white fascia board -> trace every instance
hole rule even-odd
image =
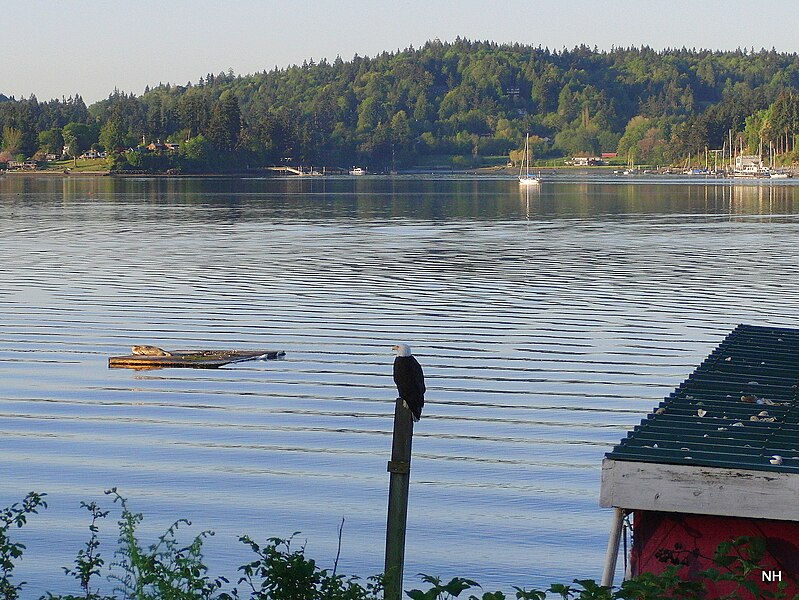
[[[799,521],[799,474],[763,471],[626,461],[621,461],[605,458],[602,465],[600,506],[633,510],[643,510]]]

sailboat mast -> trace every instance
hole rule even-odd
[[[520,180],[529,173],[529,132],[525,139],[525,146],[523,154],[523,158],[520,164],[519,177]]]

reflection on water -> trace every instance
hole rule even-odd
[[[60,573],[87,538],[80,500],[103,500],[102,491],[116,485],[146,517],[142,532],[151,539],[177,517],[188,517],[201,529],[214,529],[206,553],[214,571],[235,579],[234,567],[249,558],[234,539],[244,532],[260,539],[299,532],[322,567],[332,567],[341,517],[346,518],[339,570],[365,576],[381,571],[393,397],[391,344],[407,340],[425,367],[430,393],[414,444],[406,588],[418,572],[474,577],[487,587],[540,586],[600,575],[610,515],[597,507],[599,471],[602,454],[682,379],[737,322],[794,326],[799,315],[799,286],[792,274],[799,245],[796,186],[552,178],[535,190],[521,191],[515,179],[336,178],[307,180],[35,178],[9,176],[0,181],[0,331],[0,499],[5,506],[33,489],[49,492],[50,507],[21,531],[30,548],[19,573],[33,592],[64,591],[68,581]],[[180,369],[140,372],[107,369],[107,359],[138,342],[168,348],[276,348],[288,352],[283,360],[242,363],[219,370]],[[113,518],[104,527],[107,558],[115,541]]]
[[[691,183],[681,179],[571,178],[551,176],[540,186],[529,189],[510,185],[512,181],[491,178],[451,179],[406,177],[366,178],[218,179],[137,178],[123,179],[104,177],[9,177],[2,181],[2,192],[6,207],[42,201],[67,205],[89,201],[113,202],[120,210],[113,217],[124,218],[131,207],[159,208],[159,214],[232,222],[265,216],[290,218],[379,219],[410,216],[427,220],[460,218],[477,219],[514,218],[525,214],[517,201],[518,197],[534,200],[533,213],[541,215],[678,214],[793,214],[799,210],[795,183],[791,180],[703,180]],[[185,212],[185,207],[214,202],[214,210]]]

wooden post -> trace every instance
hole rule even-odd
[[[604,586],[612,586],[618,554],[624,516],[624,510],[621,508],[615,508],[614,513],[614,518],[611,529],[606,556],[605,565],[601,585]]]
[[[404,407],[402,398],[397,398],[395,405],[392,452],[387,469],[390,475],[386,539],[384,583],[384,600],[401,600],[403,575],[408,501],[413,424],[411,411]]]

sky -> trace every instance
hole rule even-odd
[[[538,45],[556,49],[583,44],[601,49],[646,45],[658,50],[679,47],[731,50],[739,48],[775,48],[781,52],[799,52],[799,10],[794,0],[702,2],[697,0],[622,0],[508,1],[364,0],[316,1],[216,0],[26,0],[3,12],[0,22],[0,43],[5,51],[0,62],[0,93],[18,98],[34,95],[41,101],[80,94],[88,105],[106,97],[116,89],[141,95],[146,85],[196,83],[204,74],[231,70],[242,75],[324,58],[350,60],[355,54],[371,56],[381,52],[421,46],[428,40],[452,41],[458,36],[470,39]]]

